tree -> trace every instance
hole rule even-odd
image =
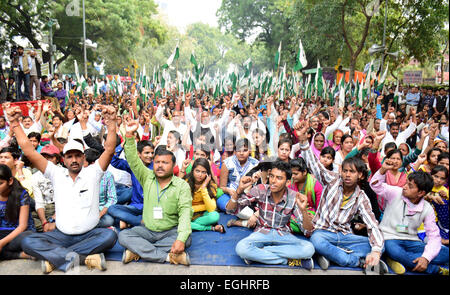
[[[386,44],[387,52],[391,52],[400,51],[399,58],[394,58],[388,57],[390,72],[394,77],[398,68],[408,62],[413,58],[417,59],[420,63],[424,64],[428,61],[435,61],[440,59],[446,41],[448,41],[448,32],[445,28],[445,23],[448,23],[448,1],[425,0],[403,1],[388,1],[388,9],[386,33]],[[375,17],[373,21],[373,27],[379,29],[373,30],[368,43],[378,44],[382,44],[384,20],[384,15],[385,1],[382,1],[382,5],[380,8],[380,14]]]
[[[88,60],[92,62],[97,61],[100,56],[105,60],[109,69],[119,70],[133,55],[137,45],[157,44],[164,41],[166,37],[166,28],[154,18],[157,7],[153,0],[91,0],[85,2],[86,20],[86,37],[99,45],[97,51],[88,50]],[[48,47],[43,37],[48,31],[47,21],[51,18],[57,19],[60,26],[59,30],[54,30],[53,42],[56,46],[57,51],[56,66],[69,58],[83,61],[82,26],[82,8],[79,15],[68,15],[66,9],[69,4],[77,3],[81,5],[81,1],[66,0],[58,1],[47,1],[7,0],[0,3],[0,22],[4,25],[6,37],[11,40],[15,35],[26,39],[35,49],[43,49],[44,62],[49,61]]]

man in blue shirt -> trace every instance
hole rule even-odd
[[[129,226],[136,226],[141,224],[143,205],[143,188],[132,171],[127,161],[118,157],[124,148],[119,145],[116,149],[116,153],[113,157],[111,164],[114,168],[128,172],[131,176],[132,186],[132,195],[130,204],[126,205],[118,205],[118,204],[110,206],[108,210],[108,214],[114,217],[116,221],[118,220],[121,229],[126,228]],[[153,163],[154,145],[149,141],[144,140],[137,143],[137,149],[139,157],[146,167],[153,170]]]
[[[414,86],[411,90],[406,96],[406,102],[407,106],[406,113],[407,113],[411,112],[409,111],[411,107],[417,108],[418,105],[420,100],[420,94],[417,86]]]

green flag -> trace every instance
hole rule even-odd
[[[277,70],[280,64],[281,52],[281,48],[282,42],[280,41],[279,47],[276,53],[275,58],[275,70]]]
[[[382,91],[384,86],[385,80],[387,76],[388,68],[388,63],[386,67],[386,68],[379,82],[378,81],[378,85],[376,89],[379,91]]]
[[[161,67],[164,69],[166,69],[170,67],[174,61],[178,60],[179,56],[179,47],[178,42],[173,52],[169,58],[168,59],[166,63]]]
[[[252,66],[252,62],[250,57],[249,59],[245,61],[243,65],[245,73],[244,74],[244,78],[245,78],[249,77]]]
[[[307,61],[306,57],[302,44],[301,39],[299,42],[299,50],[296,57],[296,65],[295,65],[293,70],[296,71],[298,71],[306,67],[307,65]]]
[[[316,95],[318,96],[322,96],[323,94],[324,87],[323,82],[323,71],[321,67],[320,68],[320,64],[319,59],[317,63],[317,68],[315,80],[315,85]]]

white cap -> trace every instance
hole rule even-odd
[[[65,145],[63,149],[63,156],[67,152],[71,150],[77,150],[83,153],[84,153],[84,148],[83,144],[75,140],[69,140]]]

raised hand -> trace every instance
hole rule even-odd
[[[139,125],[138,121],[134,120],[130,117],[126,117],[125,124],[125,129],[127,136],[128,137],[132,137],[135,131],[138,129]]]
[[[9,103],[8,106],[4,111],[8,119],[11,123],[18,120],[22,115],[22,112],[19,106],[15,106],[11,107]]]
[[[296,203],[297,205],[302,211],[306,210],[306,209],[308,205],[307,198],[307,196],[299,192],[296,195]]]
[[[201,188],[206,188],[211,180],[211,175],[207,175],[207,176],[201,186]]]

